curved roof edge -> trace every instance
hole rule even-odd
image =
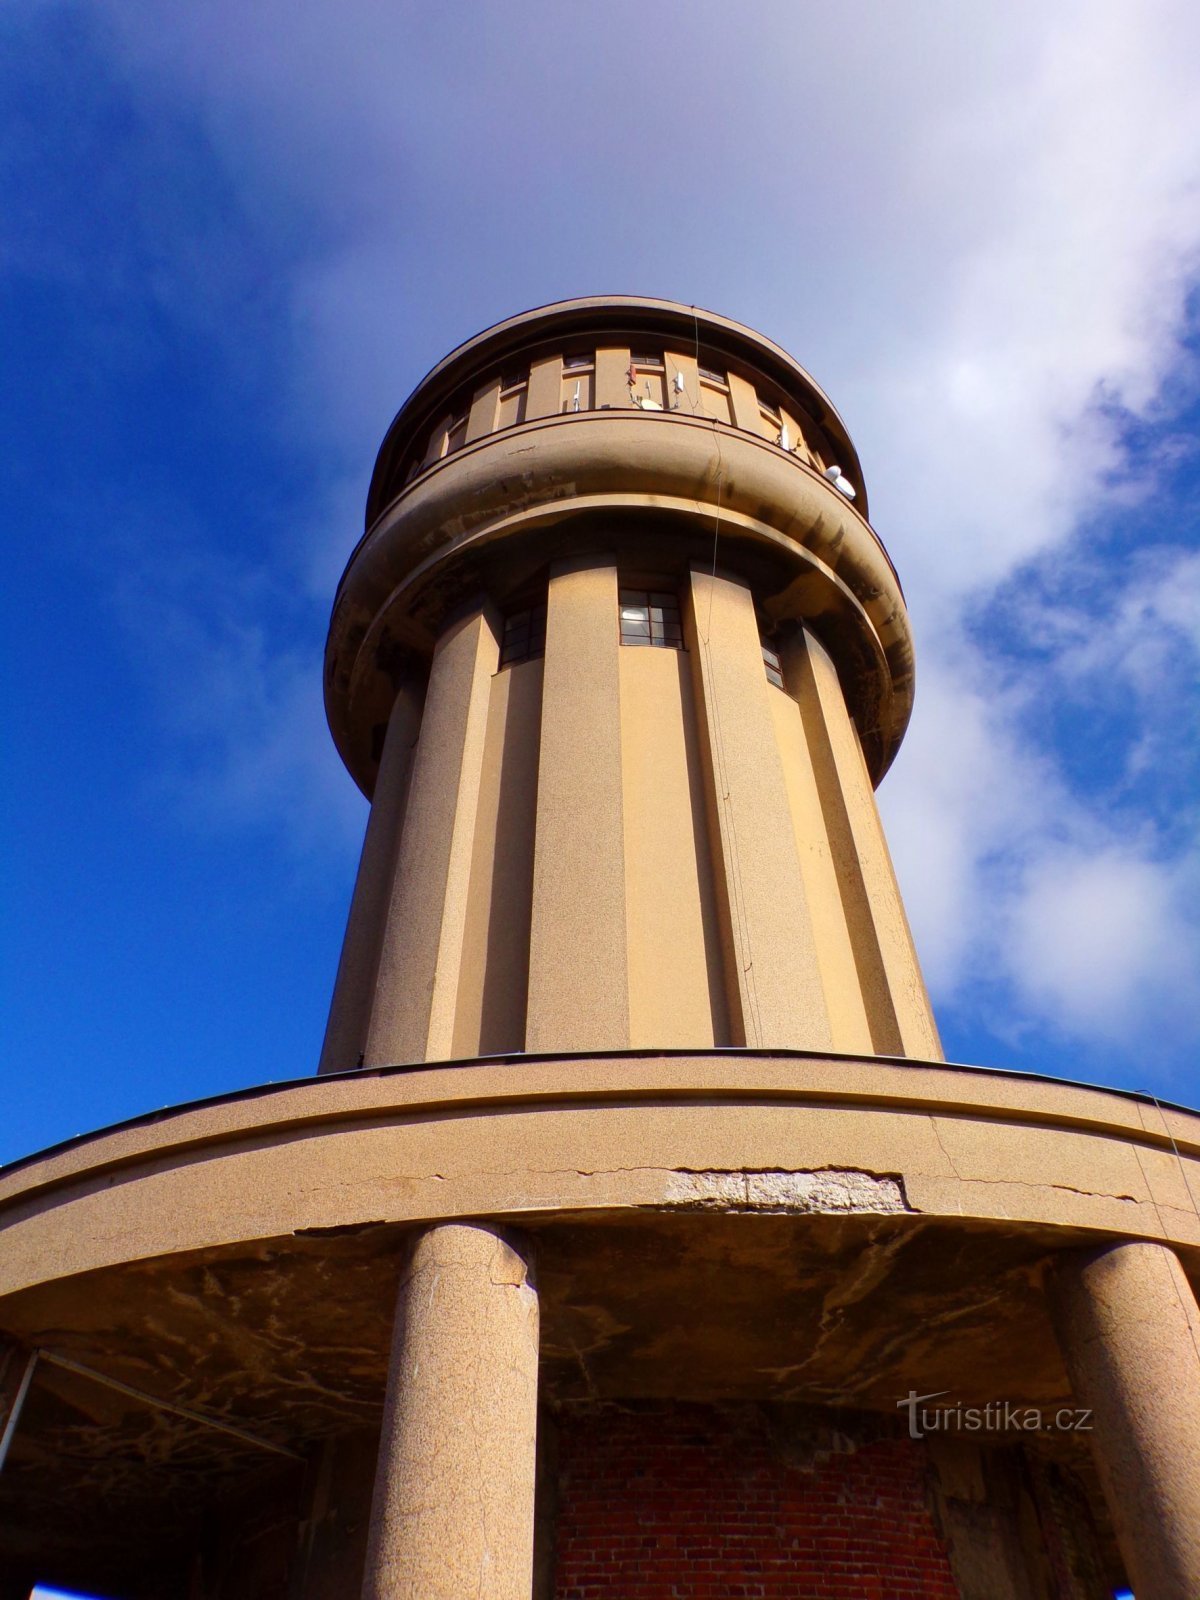
[[[690,1047],[631,1048],[589,1051],[510,1052],[495,1055],[356,1068],[289,1079],[270,1080],[140,1113],[51,1144],[0,1166],[0,1178],[66,1152],[100,1138],[154,1124],[188,1112],[247,1101],[299,1088],[342,1081],[406,1075],[464,1067],[566,1061],[692,1058],[760,1058],[803,1061],[879,1062],[891,1066],[934,1070],[1045,1084],[1075,1090],[1113,1095],[1125,1100],[1192,1117],[1200,1117],[1200,1109],[1161,1098],[1146,1090],[1124,1088],[1030,1070],[900,1056],[865,1056],[853,1053],[783,1047],[714,1046],[706,1049]]]

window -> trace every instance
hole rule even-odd
[[[468,415],[464,414],[456,418],[452,419],[447,428],[442,455],[448,455],[465,444],[468,420]]]
[[[536,606],[511,614],[505,619],[499,664],[501,668],[543,656],[545,652],[545,641],[547,608],[544,602]]]
[[[700,380],[723,388],[727,387],[727,379],[725,373],[703,366],[699,366],[698,373]]]
[[[767,642],[763,641],[761,647],[763,660],[767,679],[773,685],[781,689],[785,688],[780,657],[777,651]]]
[[[678,597],[675,593],[649,591],[621,588],[619,592],[620,642],[624,645],[682,649],[683,645]]]
[[[564,370],[591,369],[593,365],[593,355],[589,352],[578,352],[564,355],[563,360]]]

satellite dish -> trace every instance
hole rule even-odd
[[[824,473],[825,478],[841,493],[849,500],[855,500],[856,492],[852,483],[844,475],[840,466],[834,464],[827,468]]]

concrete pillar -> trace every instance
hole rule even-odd
[[[1078,1404],[1092,1409],[1091,1441],[1117,1538],[1137,1600],[1193,1600],[1200,1595],[1200,1312],[1178,1258],[1169,1247],[1151,1242],[1131,1241],[1062,1257],[1049,1284],[1051,1305],[1072,1388]]]
[[[364,1065],[371,1066],[449,1058],[452,1052],[454,1017],[461,967],[471,860],[482,771],[491,680],[498,667],[498,620],[489,605],[452,624],[438,641],[431,670],[380,957]]]
[[[431,1226],[418,1241],[399,1290],[362,1600],[530,1600],[533,1562],[539,1304],[522,1255],[491,1229],[474,1223]]]
[[[529,1051],[623,1049],[630,1041],[620,704],[618,589],[616,566],[586,559],[554,565],[550,577],[544,670],[525,1049]]]
[[[817,639],[798,629],[784,648],[784,664],[788,687],[800,706],[831,849],[836,866],[861,989],[876,1053],[942,1061],[943,1053],[858,736],[848,712],[834,664]]]
[[[595,405],[597,409],[615,409],[628,408],[632,405],[628,376],[631,357],[629,348],[600,346],[596,354],[595,381]]]
[[[423,694],[419,685],[401,684],[390,715],[357,874],[318,1070],[322,1073],[356,1068],[364,1059],[380,953],[408,791],[413,751],[419,732]]]
[[[732,1042],[753,1047],[832,1048],[831,1026],[823,991],[813,923],[794,842],[789,797],[775,731],[752,593],[741,580],[693,569],[685,618],[700,725],[700,740],[708,790],[710,834],[722,908]]]

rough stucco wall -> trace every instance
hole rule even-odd
[[[695,709],[687,657],[680,651],[618,647],[631,1035],[631,1045],[663,1047],[707,1046],[729,1042],[720,943],[696,730]]]
[[[560,1417],[559,1507],[553,1600],[805,1600],[960,1600],[927,1500],[925,1459],[919,1445],[902,1438],[838,1435],[829,1428],[802,1427],[792,1435],[760,1408],[681,1405],[568,1407]]]
[[[525,1043],[525,1017],[528,977],[543,661],[533,660],[498,671],[491,681],[482,775],[466,911],[462,963],[454,1022],[453,1053],[460,1057],[522,1050]]]

